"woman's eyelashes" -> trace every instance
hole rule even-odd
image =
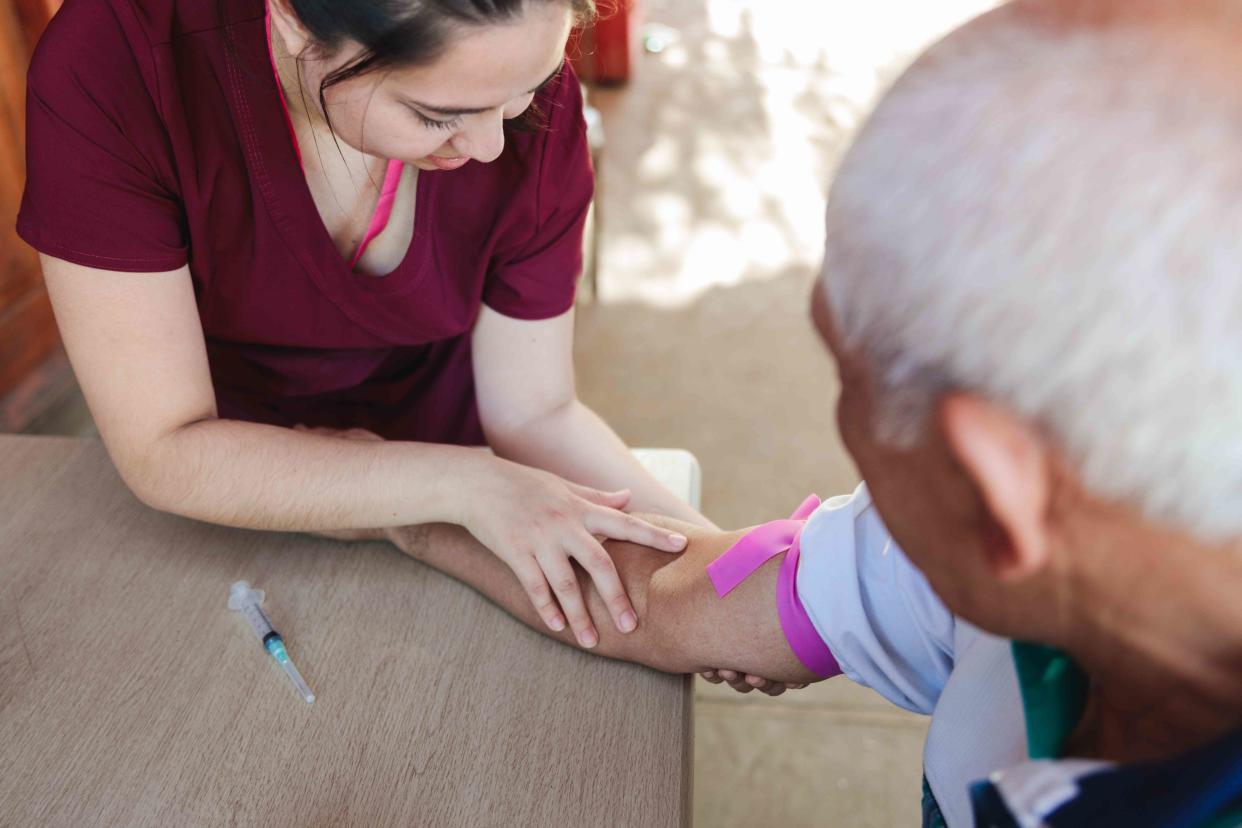
[[[460,117],[455,117],[445,121],[434,119],[411,107],[410,110],[424,126],[434,129],[445,130],[451,130],[460,124]]]
[[[502,109],[502,116],[507,120],[518,116],[529,108],[535,97],[555,80],[561,74],[558,68],[558,72],[548,79],[537,89],[524,95],[516,101]],[[407,103],[406,106],[424,126],[432,129],[445,130],[451,130],[459,126],[461,122],[461,115],[445,120],[441,120],[430,117],[415,107]]]

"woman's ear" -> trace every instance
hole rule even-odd
[[[1009,581],[1020,581],[1042,570],[1050,558],[1050,540],[1046,518],[1052,485],[1046,445],[1040,434],[1026,422],[1003,407],[975,395],[956,393],[942,399],[938,408],[939,424],[951,454],[970,480],[982,501],[986,523],[982,528],[982,541],[987,558],[987,564],[998,578]]]
[[[272,39],[283,45],[283,50],[278,50],[274,42],[273,51],[281,51],[290,56],[299,56],[312,43],[312,39],[287,0],[267,0],[271,22]]]

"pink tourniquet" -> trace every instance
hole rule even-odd
[[[393,203],[405,164],[399,160],[393,159],[388,162],[379,198],[367,230],[350,263],[350,268],[355,268],[370,242],[386,228],[391,216]],[[269,46],[269,57],[278,92],[295,151],[300,165],[302,161],[300,149],[290,116],[283,88],[280,81],[275,62],[274,54],[270,51],[271,35],[270,8],[266,13],[265,22]]]
[[[822,678],[829,678],[842,672],[835,658],[816,630],[797,595],[796,586],[797,567],[800,554],[800,536],[806,520],[820,504],[819,498],[811,494],[788,519],[770,522],[754,528],[706,568],[719,597],[723,597],[772,557],[787,551],[778,576],[776,594],[778,613],[785,636],[793,652],[809,670]]]

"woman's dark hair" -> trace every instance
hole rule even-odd
[[[419,65],[432,62],[447,48],[455,31],[465,27],[512,22],[529,6],[535,3],[562,2],[569,6],[581,24],[593,19],[596,11],[595,0],[286,0],[294,13],[322,49],[333,50],[350,39],[364,47],[355,58],[328,74],[319,85],[319,103],[326,114],[325,91],[332,86],[384,67]]]

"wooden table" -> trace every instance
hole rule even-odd
[[[126,490],[98,441],[0,436],[0,825],[525,826],[681,825],[689,822],[691,701],[689,680],[583,654],[530,632],[476,594],[382,544],[345,544],[303,536],[227,529],[177,518],[145,508]],[[318,698],[305,705],[226,602],[229,584],[240,578],[268,591],[265,607]]]

